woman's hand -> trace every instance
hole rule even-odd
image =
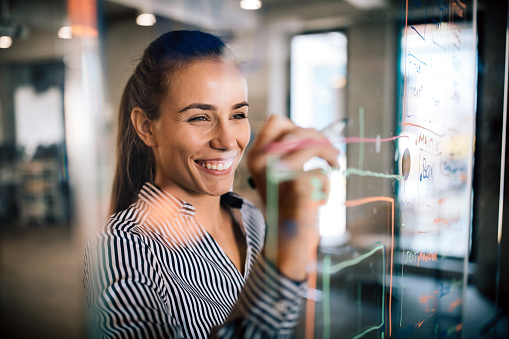
[[[325,203],[328,192],[328,177],[319,170],[303,172],[302,168],[305,162],[314,157],[319,157],[325,160],[331,167],[339,167],[337,159],[339,152],[323,135],[313,129],[306,129],[298,127],[286,118],[272,115],[261,129],[247,157],[247,164],[259,193],[263,201],[267,203],[266,180],[266,173],[269,155],[279,155],[279,167],[295,175],[279,184],[278,211],[279,222],[277,248],[277,257],[272,259],[282,273],[294,280],[304,280],[306,276],[306,268],[312,255],[316,251],[319,241],[319,236],[317,224],[318,207]]]

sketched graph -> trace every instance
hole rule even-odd
[[[323,338],[331,338],[330,327],[330,321],[338,321],[337,316],[333,320],[331,314],[330,281],[331,275],[342,276],[345,280],[350,278],[351,284],[346,283],[344,289],[350,288],[354,290],[352,294],[356,295],[357,299],[352,308],[352,312],[348,315],[341,315],[342,319],[340,321],[349,323],[355,326],[350,334],[346,328],[342,333],[343,338],[360,338],[370,333],[381,329],[385,324],[385,277],[386,273],[385,250],[384,245],[376,244],[373,248],[361,254],[355,258],[338,263],[332,264],[330,255],[326,255],[323,260],[323,315],[324,319],[323,334]],[[363,308],[363,303],[371,303],[379,312],[377,317],[364,317]],[[376,284],[373,290],[373,284],[368,284],[360,278],[354,276],[363,276],[361,275],[375,277]],[[381,286],[377,290],[378,282],[381,282]],[[372,267],[378,267],[377,271]]]

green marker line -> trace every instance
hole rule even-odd
[[[359,107],[359,136],[362,140],[364,137],[364,107]],[[359,151],[358,168],[362,170],[363,169],[364,153],[364,143],[360,143],[359,146]],[[362,194],[363,184],[363,180],[358,180],[358,190],[359,194]]]
[[[322,280],[323,292],[322,304],[323,310],[323,339],[330,339],[330,273],[328,272],[331,264],[331,260],[330,255],[325,255],[323,261],[323,276]]]
[[[386,174],[375,172],[372,171],[359,169],[350,167],[345,171],[345,175],[348,177],[350,175],[367,176],[385,178],[399,180],[404,178],[402,175]]]
[[[344,268],[352,266],[358,263],[367,258],[373,254],[377,251],[381,249],[382,249],[383,252],[383,245],[380,245],[361,255],[353,259],[343,262],[337,264],[333,266],[330,266],[328,273],[333,274],[337,273]],[[325,272],[325,267],[324,270]]]
[[[359,111],[359,138],[364,138],[364,108],[360,106]],[[358,166],[361,170],[363,168],[364,152],[364,143],[360,143],[359,148],[359,157]]]
[[[362,325],[362,320],[361,322],[362,314],[362,301],[361,303],[362,289],[361,284],[358,284],[357,287],[357,308],[358,312],[357,317],[357,328],[360,329]]]
[[[265,250],[266,258],[275,263],[276,263],[278,248],[277,249],[278,226],[279,218],[278,214],[279,200],[278,194],[279,180],[276,167],[279,160],[277,156],[269,156],[267,160],[268,164],[267,169],[266,196],[267,202],[266,201],[267,221],[267,234]]]
[[[404,283],[399,283],[402,284],[401,289],[401,299],[400,306],[401,304],[400,315],[400,321],[399,323],[400,327],[402,326],[403,310],[404,289],[405,285]],[[401,267],[401,281],[405,281],[403,280],[404,276],[404,264],[402,264]],[[402,225],[404,225],[403,223]],[[406,226],[405,227],[406,229]]]
[[[382,276],[382,298],[381,321],[379,325],[372,326],[367,328],[351,338],[354,339],[362,338],[366,334],[372,331],[374,331],[380,328],[384,325],[385,301],[385,291],[386,287],[385,278],[385,253],[383,244],[373,248],[369,251],[365,253],[354,259],[339,263],[333,266],[330,266],[330,261],[326,267],[324,257],[324,265],[323,270],[324,274],[323,283],[324,289],[323,293],[324,301],[328,299],[328,295],[325,293],[326,281],[325,277],[327,277],[327,284],[330,284],[330,277],[327,275],[336,273],[345,268],[355,265],[372,255],[379,250],[383,251],[382,252],[382,269],[383,267]],[[324,304],[324,334],[325,336],[325,331],[326,319],[325,320],[326,313],[329,317],[329,321],[328,326],[330,327],[330,307],[325,308],[325,302]],[[328,289],[330,288],[330,285],[327,285],[327,293],[329,293]],[[329,330],[329,336],[330,334],[330,329]],[[383,338],[383,331],[382,336]]]

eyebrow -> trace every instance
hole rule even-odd
[[[244,107],[249,107],[249,104],[245,101],[242,102],[237,104],[233,106],[232,105],[232,110],[234,110]]]
[[[198,103],[194,103],[187,106],[178,112],[179,113],[192,109],[197,109],[211,111],[216,111],[217,109],[217,107],[209,104]]]
[[[181,113],[185,111],[193,109],[197,109],[209,111],[217,111],[217,107],[213,105],[201,103],[192,103],[181,110],[177,113]],[[231,109],[234,110],[244,107],[248,107],[250,106],[249,105],[246,101],[233,105]]]

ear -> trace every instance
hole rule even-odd
[[[146,115],[142,109],[136,106],[131,113],[131,120],[134,127],[138,135],[148,147],[153,147],[157,145],[155,135],[153,132],[154,130],[153,122],[146,117]]]

